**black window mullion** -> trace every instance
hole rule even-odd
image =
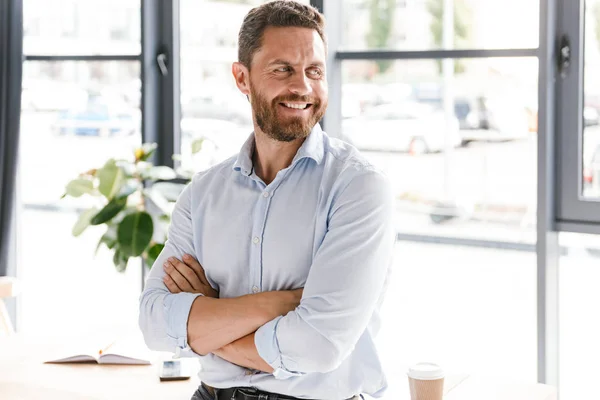
[[[179,36],[179,0],[142,0],[142,67],[142,141],[147,142],[157,142],[158,148],[153,161],[159,165],[174,166],[172,155],[180,152],[180,82],[179,59],[180,55]]]
[[[538,57],[539,52],[539,48],[526,48],[524,49],[466,49],[444,50],[421,50],[411,51],[389,50],[366,50],[352,51],[340,50],[336,52],[336,59],[343,60],[408,60],[421,59],[470,58],[516,57]]]

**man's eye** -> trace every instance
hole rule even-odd
[[[309,76],[314,77],[321,77],[322,75],[322,71],[319,69],[309,69],[308,72]]]
[[[289,67],[280,67],[275,70],[277,72],[287,72],[289,71]]]

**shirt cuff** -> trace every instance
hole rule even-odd
[[[305,375],[303,373],[295,371],[296,363],[289,359],[286,359],[284,364],[284,357],[281,353],[277,338],[277,327],[282,317],[280,316],[260,327],[255,334],[255,346],[260,357],[274,369],[273,376],[277,379],[282,380],[297,376]]]
[[[177,344],[174,350],[175,358],[195,355],[187,343],[187,324],[192,304],[196,298],[203,295],[200,293],[179,293],[167,295],[164,301],[164,314],[167,320],[167,333],[171,338],[175,340]]]

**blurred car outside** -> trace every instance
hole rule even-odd
[[[90,93],[85,101],[66,110],[59,112],[56,120],[52,125],[52,131],[56,135],[97,136],[102,137],[119,135],[123,136],[130,135],[140,130],[141,116],[139,109],[130,106],[122,99],[115,95],[98,93]]]
[[[457,94],[454,99],[454,107],[455,115],[459,122],[462,144],[466,145],[473,141],[507,141],[527,138],[532,130],[531,112],[525,103],[521,104],[512,97],[507,96],[475,95]],[[443,109],[443,91],[438,83],[419,83],[414,85],[411,97],[414,101],[432,106],[437,109]]]
[[[459,123],[454,117],[448,130],[447,121],[444,113],[429,106],[413,102],[404,102],[380,105],[370,108],[360,116],[343,120],[342,127],[342,138],[361,150],[390,151],[407,152],[414,155],[442,151],[446,145],[446,135],[450,135],[450,146],[457,147],[461,141],[458,131]]]
[[[493,99],[483,96],[473,97],[475,98],[459,97],[455,99],[455,113],[460,125],[460,133],[463,146],[473,141],[486,141],[490,142],[515,140],[524,139],[529,136],[530,128],[530,118],[526,108],[508,99]]]
[[[382,104],[380,93],[380,86],[369,83],[345,83],[342,87],[342,101],[341,105],[342,109],[342,118],[351,118],[359,116],[371,107]]]

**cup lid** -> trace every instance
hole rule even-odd
[[[423,362],[414,365],[409,368],[407,373],[409,377],[414,379],[425,380],[435,380],[440,379],[444,377],[444,372],[442,368],[438,365],[434,363]]]

